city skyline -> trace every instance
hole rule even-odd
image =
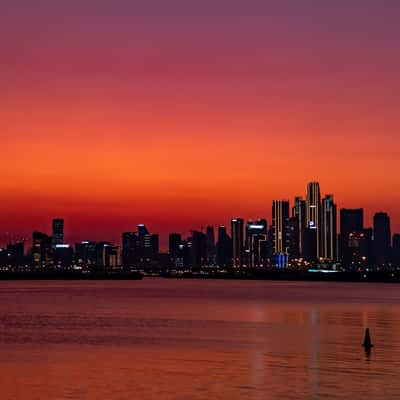
[[[192,231],[206,232],[207,227],[211,226],[215,228],[224,227],[231,233],[232,227],[232,221],[238,218],[242,221],[243,225],[248,222],[255,222],[261,219],[265,219],[270,227],[272,225],[273,217],[273,206],[274,202],[281,202],[288,203],[289,207],[289,215],[293,216],[294,210],[296,203],[296,199],[301,199],[306,202],[305,198],[296,196],[291,200],[286,199],[272,200],[269,208],[264,215],[245,217],[241,215],[232,216],[221,222],[216,224],[209,221],[205,221],[197,226],[187,227],[187,229],[181,230],[173,225],[167,225],[160,229],[157,229],[157,223],[149,224],[145,221],[139,219],[130,223],[121,224],[121,226],[128,226],[128,229],[121,229],[115,228],[115,232],[110,234],[88,230],[89,234],[83,236],[73,231],[72,227],[80,225],[71,224],[69,219],[60,216],[52,217],[41,222],[39,225],[41,229],[37,227],[27,228],[22,232],[10,232],[0,231],[0,247],[11,243],[23,241],[30,244],[32,232],[52,232],[54,221],[61,221],[67,225],[67,230],[63,233],[64,243],[72,244],[87,240],[102,241],[108,241],[122,246],[121,232],[136,232],[136,228],[143,223],[160,236],[160,248],[165,252],[168,248],[168,237],[170,233],[178,233],[184,237],[189,237]],[[335,203],[337,209],[335,221],[337,226],[337,232],[340,233],[340,210],[362,210],[364,215],[365,227],[373,228],[374,222],[374,218],[376,214],[385,214],[389,215],[392,229],[392,236],[397,234],[400,230],[396,230],[397,223],[388,212],[381,210],[373,212],[370,219],[365,217],[366,213],[364,207],[342,207]],[[327,194],[321,200],[325,200],[333,194]],[[321,201],[321,208],[323,202]]]
[[[302,211],[304,220],[303,224],[308,227],[310,219],[322,219],[316,223],[316,230],[323,229],[324,225],[323,215],[324,205],[326,201],[335,205],[334,217],[330,216],[331,224],[335,223],[335,229],[339,234],[341,228],[340,211],[345,210],[362,210],[364,225],[366,228],[374,226],[374,219],[377,214],[385,214],[389,215],[393,234],[395,235],[400,229],[397,231],[398,221],[394,220],[390,214],[382,209],[371,211],[371,218],[369,219],[364,207],[351,207],[338,203],[335,195],[330,192],[321,191],[319,182],[314,181],[306,184],[306,192],[302,195],[295,195],[290,198],[283,198],[271,200],[271,205],[267,207],[265,213],[261,215],[247,217],[238,214],[234,214],[221,222],[216,224],[209,221],[202,221],[202,223],[196,226],[187,227],[187,229],[181,230],[174,224],[164,226],[160,229],[157,229],[157,222],[150,224],[143,220],[138,220],[131,223],[126,222],[120,226],[128,226],[128,229],[121,229],[115,234],[99,233],[94,230],[89,230],[89,235],[82,236],[73,232],[73,228],[74,224],[71,225],[69,219],[60,216],[52,217],[39,225],[45,228],[40,230],[36,227],[29,229],[25,228],[25,232],[8,232],[0,231],[0,245],[4,246],[9,243],[21,241],[25,241],[29,243],[31,239],[31,232],[44,232],[57,231],[57,224],[62,227],[63,232],[65,220],[70,229],[62,233],[61,238],[56,239],[55,243],[62,244],[65,235],[65,243],[72,244],[87,240],[104,241],[104,240],[118,244],[122,244],[121,232],[134,232],[133,227],[136,228],[144,223],[160,236],[160,248],[164,251],[168,249],[168,237],[171,232],[178,232],[184,237],[189,237],[191,232],[196,231],[205,232],[207,227],[211,226],[215,228],[222,227],[229,229],[230,234],[233,230],[234,222],[240,222],[243,230],[246,222],[265,219],[270,227],[274,218],[274,205],[276,202],[287,203],[286,208],[287,208],[286,215],[293,219],[298,211],[294,210],[299,207],[298,201],[304,201],[304,210]],[[327,254],[323,247],[323,243],[324,239],[319,231],[317,235],[317,254]],[[312,210],[314,201],[318,202],[320,209],[317,214],[321,213],[319,217],[310,217],[307,210]],[[313,185],[317,185],[317,193],[312,189]]]
[[[272,218],[246,219],[234,215],[230,220],[230,230],[224,225],[215,226],[208,224],[191,230],[189,235],[170,227],[167,238],[162,239],[144,223],[140,223],[133,229],[121,232],[118,241],[110,241],[105,237],[96,241],[92,235],[74,243],[64,242],[64,218],[53,218],[51,234],[33,230],[32,240],[9,241],[5,251],[0,248],[0,263],[13,265],[24,264],[37,267],[50,267],[58,264],[65,267],[72,265],[123,268],[137,267],[146,269],[159,268],[190,268],[211,267],[240,269],[275,268],[279,269],[313,267],[336,270],[339,266],[345,270],[359,268],[367,270],[372,266],[396,267],[400,261],[399,234],[393,231],[390,216],[385,212],[377,211],[370,226],[364,218],[364,208],[338,208],[334,194],[323,194],[318,181],[307,183],[305,197],[295,196],[292,204],[289,200],[272,200]],[[30,246],[25,252],[24,241]],[[164,244],[168,238],[168,249]]]

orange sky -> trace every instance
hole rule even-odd
[[[209,224],[227,223],[231,216],[270,217],[271,199],[304,195],[307,181],[320,180],[322,193],[333,193],[339,207],[366,207],[367,226],[374,211],[382,210],[390,213],[394,230],[400,231],[400,182],[399,57],[398,48],[400,30],[397,23],[400,11],[396,5],[389,10],[378,9],[368,0],[364,10],[339,4],[329,12],[308,1],[303,8],[285,0],[286,8],[253,2],[234,9],[222,1],[193,10],[178,1],[173,1],[167,11],[160,2],[152,1],[158,8],[135,8],[120,0],[107,13],[85,1],[55,9],[48,0],[41,2],[39,9],[22,0],[15,5],[0,5],[0,33],[7,33],[0,45],[3,60],[0,66],[0,135],[2,154],[0,161],[0,232],[27,233],[35,229],[49,230],[51,217],[60,216],[66,219],[68,240],[88,238],[118,240],[121,232],[145,221],[152,231],[164,233],[174,230],[185,232]]]

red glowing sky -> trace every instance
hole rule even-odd
[[[67,239],[72,241],[85,238],[118,240],[123,230],[133,229],[137,223],[145,222],[152,232],[187,231],[208,224],[226,223],[231,216],[270,217],[271,199],[304,195],[307,181],[320,180],[322,193],[334,193],[338,207],[366,207],[366,223],[370,225],[373,212],[383,210],[391,214],[394,230],[400,230],[400,158],[399,79],[400,5],[395,1],[337,1],[328,6],[318,1],[264,1],[206,0],[195,6],[186,1],[98,1],[95,6],[88,0],[60,2],[18,0],[0,5],[0,106],[1,174],[0,231],[26,235],[34,229],[49,231],[51,217],[65,217]]]

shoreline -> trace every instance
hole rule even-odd
[[[179,274],[175,274],[167,273],[162,276],[168,279],[205,279],[248,280],[290,281],[330,282],[343,282],[366,283],[393,283],[400,284],[400,271],[381,271],[377,272],[373,271],[365,272],[336,272],[332,273],[322,272],[296,271],[273,271],[257,270],[259,271],[245,272],[241,271],[222,273],[211,273],[207,274],[199,272],[190,272]]]
[[[141,271],[93,271],[89,272],[85,271],[0,271],[0,281],[5,280],[101,280],[141,280],[145,278],[178,279],[221,280],[254,280],[287,281],[334,282],[377,283],[400,283],[400,271],[374,271],[362,272],[322,271],[272,270],[257,270],[221,271],[214,269],[212,270],[201,270],[188,272],[169,271],[148,273]]]
[[[137,280],[143,280],[143,274],[136,272],[110,271],[94,271],[89,273],[80,271],[0,271],[0,281],[5,280],[84,280]]]

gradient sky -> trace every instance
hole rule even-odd
[[[270,218],[272,199],[304,195],[307,181],[319,179],[323,194],[334,193],[338,207],[365,207],[367,224],[371,223],[372,212],[383,210],[391,214],[394,231],[400,231],[400,51],[400,3],[396,0],[277,1],[233,0],[130,0],[5,0],[0,3],[0,179],[0,231],[26,235],[34,229],[49,231],[51,217],[58,216],[66,218],[66,239],[72,241],[86,238],[119,240],[121,231],[133,229],[137,223],[145,222],[152,232],[187,231],[209,224],[227,223],[231,216]]]

